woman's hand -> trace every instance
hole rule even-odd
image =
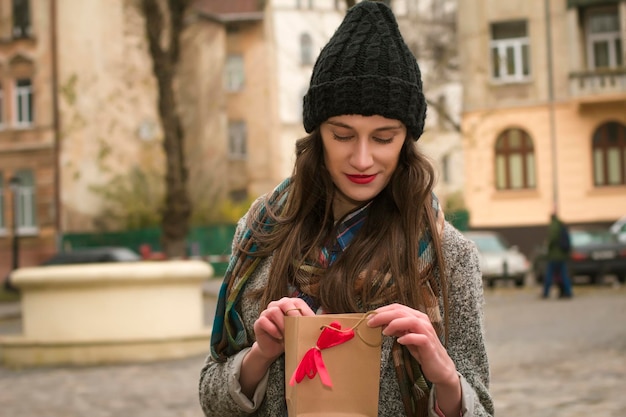
[[[446,387],[459,384],[459,380],[455,365],[442,344],[428,316],[421,312],[400,304],[391,304],[377,309],[375,314],[370,316],[367,324],[371,327],[383,326],[383,335],[397,337],[398,343],[406,346],[411,354],[420,364],[425,377],[434,384]]]
[[[243,393],[251,399],[259,383],[271,365],[284,351],[284,316],[311,316],[316,315],[302,299],[285,297],[279,300],[270,302],[266,309],[262,311],[254,324],[254,330],[256,341],[243,359],[239,381]]]
[[[293,316],[314,316],[315,314],[306,303],[305,301],[299,298],[291,298],[285,297],[279,300],[270,302],[265,310],[261,312],[259,317],[254,324],[254,330],[258,352],[268,361],[272,362],[278,358],[284,351],[284,318],[286,315]]]

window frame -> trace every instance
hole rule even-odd
[[[7,225],[6,216],[7,210],[5,209],[6,201],[5,197],[5,193],[8,188],[4,184],[4,178],[3,173],[4,172],[0,171],[0,236],[7,234],[7,230],[6,225]]]
[[[518,127],[510,127],[502,131],[497,137],[494,146],[494,183],[496,191],[512,191],[531,190],[536,189],[537,185],[535,147],[531,136],[526,130]],[[521,143],[520,147],[514,147],[509,143],[512,139],[511,134],[517,130],[521,136]],[[516,176],[521,178],[521,186],[516,186],[513,182]],[[513,157],[520,156],[519,167],[515,167]],[[499,166],[501,159],[502,158],[503,163],[502,167]],[[504,141],[504,146],[500,146],[501,141]],[[500,177],[504,174],[504,178]]]
[[[32,24],[30,14],[30,0],[12,0],[12,4],[11,8],[12,12],[12,37],[15,39],[29,38],[32,34]]]
[[[597,188],[626,186],[626,125],[616,121],[608,121],[601,124],[595,129],[591,138],[591,150],[593,185]],[[615,126],[617,134],[616,145],[610,145],[609,130],[611,126]],[[618,175],[618,180],[612,184],[610,176],[613,170]],[[615,150],[614,159],[612,160],[610,150]],[[612,163],[617,165],[612,169]],[[597,141],[603,141],[599,145]]]
[[[228,125],[228,158],[234,161],[238,160],[243,161],[247,160],[248,137],[247,132],[247,125],[245,120],[231,120]]]
[[[224,87],[227,92],[237,92],[242,91],[245,87],[246,79],[244,58],[242,54],[233,54],[227,54],[224,70]]]
[[[300,61],[301,65],[306,66],[313,65],[314,61],[313,52],[313,40],[311,35],[307,31],[300,34],[299,42],[300,50]]]
[[[585,27],[585,42],[587,50],[587,65],[590,70],[612,68],[616,68],[623,65],[623,58],[621,49],[621,34],[619,26],[620,24],[619,12],[617,7],[604,7],[591,9],[586,12],[584,17]],[[598,15],[605,15],[614,16],[617,20],[618,28],[612,32],[607,32],[591,33],[591,19]],[[608,45],[609,61],[608,66],[596,66],[596,56],[594,46],[595,43],[605,43]]]
[[[515,22],[492,22],[490,28],[491,32],[490,34],[491,38],[489,44],[490,74],[491,80],[496,83],[519,83],[528,82],[532,76],[530,45],[530,41],[528,33],[528,22],[524,19],[526,36],[522,37],[499,39],[493,39],[493,25],[498,24],[517,23]],[[507,50],[512,48],[513,54],[513,66],[514,70],[512,74],[508,74],[508,57]],[[496,77],[496,72],[494,50],[497,51],[498,61],[498,74]],[[528,62],[524,63],[524,47],[527,51],[526,58]],[[526,65],[528,68],[528,74],[524,74],[524,69]]]
[[[0,130],[4,130],[5,128],[5,120],[4,116],[5,102],[5,98],[4,89],[2,84],[0,84]]]
[[[14,87],[15,87],[13,104],[14,102],[14,126],[17,128],[31,128],[34,124],[34,98],[33,87],[31,78],[19,78],[15,80]],[[29,81],[27,86],[18,84],[25,81]]]
[[[34,235],[38,233],[37,213],[36,194],[36,182],[34,172],[28,168],[15,172],[15,176],[19,178],[21,182],[17,189],[17,198],[19,202],[19,209],[17,212],[17,235],[21,236]]]

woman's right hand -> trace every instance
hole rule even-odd
[[[279,300],[270,302],[265,310],[261,312],[259,317],[254,324],[254,331],[258,353],[270,362],[275,361],[284,351],[284,318],[286,315],[293,316],[314,316],[315,314],[303,299],[284,297]]]

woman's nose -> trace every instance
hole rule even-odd
[[[373,159],[372,150],[368,141],[367,138],[360,138],[355,144],[350,161],[351,165],[361,172],[365,171],[373,165]]]

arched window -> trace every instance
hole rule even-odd
[[[313,49],[312,40],[311,36],[307,33],[303,33],[300,37],[300,43],[301,65],[313,65]]]
[[[498,138],[495,147],[495,162],[496,188],[499,190],[536,188],[534,145],[532,140],[526,131],[516,128],[505,130]]]
[[[593,154],[594,182],[595,186],[603,186],[626,185],[626,126],[618,122],[609,122],[598,127],[593,136],[592,149]]]

